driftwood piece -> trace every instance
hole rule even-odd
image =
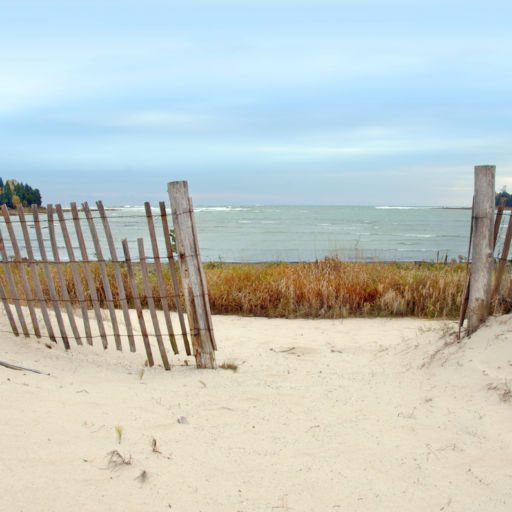
[[[0,361],[0,365],[13,370],[22,371],[28,371],[39,374],[46,375],[50,375],[49,373],[38,370],[12,364],[4,361]]]

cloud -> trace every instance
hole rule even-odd
[[[424,2],[361,0],[340,1],[194,1],[188,2],[97,0],[19,2],[3,2],[0,24],[0,135],[3,143],[0,168],[25,172],[39,168],[50,174],[57,169],[66,170],[68,177],[94,171],[109,173],[113,178],[131,168],[148,176],[171,169],[196,177],[213,197],[228,184],[257,176],[258,180],[244,183],[255,197],[267,197],[256,188],[274,187],[274,176],[284,190],[301,186],[324,202],[327,191],[307,178],[322,175],[334,187],[349,174],[354,186],[345,193],[358,194],[368,184],[379,184],[375,197],[409,185],[408,197],[423,201],[427,187],[434,203],[444,186],[448,197],[464,199],[474,162],[489,161],[498,164],[498,183],[509,183],[510,165],[512,67],[508,64],[512,46],[508,23],[512,9],[509,3],[494,1],[492,9],[478,1]],[[301,181],[292,181],[292,175],[301,175]],[[235,191],[245,198],[243,187]]]

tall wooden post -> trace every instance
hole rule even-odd
[[[495,166],[488,165],[475,166],[474,227],[471,273],[471,283],[468,308],[468,336],[476,331],[489,315],[490,307],[492,277],[493,253],[495,190]]]
[[[172,214],[186,307],[191,334],[194,354],[197,367],[212,369],[216,368],[215,353],[216,348],[211,319],[206,282],[204,277],[195,227],[192,203],[188,193],[188,185],[186,180],[168,183],[168,191],[171,204]]]

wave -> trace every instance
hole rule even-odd
[[[215,207],[196,207],[195,210],[196,212],[207,211],[244,211],[250,209],[248,208],[239,207],[225,206],[219,206]]]
[[[419,206],[375,206],[375,209],[387,209],[408,210],[418,210],[431,209],[435,209],[435,207]]]

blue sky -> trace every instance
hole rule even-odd
[[[263,1],[160,1],[0,0],[0,174],[40,187],[44,202],[94,201],[101,198],[106,204],[132,204],[165,199],[167,181],[187,179],[196,204],[299,204],[466,205],[471,203],[474,164],[497,164],[497,187],[512,185],[512,3],[503,1],[370,1]]]

